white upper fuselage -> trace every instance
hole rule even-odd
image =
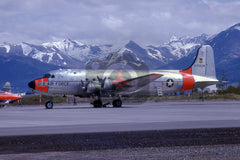
[[[217,79],[205,77],[183,73],[178,70],[163,70],[141,71],[125,71],[121,76],[126,80],[140,77],[143,75],[158,74],[162,76],[152,81],[147,82],[145,86],[138,86],[138,83],[135,84],[136,86],[129,89],[114,90],[110,84],[118,77],[118,72],[111,70],[103,71],[105,70],[89,70],[69,69],[64,70],[58,70],[52,71],[45,75],[45,78],[39,79],[36,84],[37,88],[36,89],[49,94],[75,95],[83,97],[88,96],[91,91],[97,88],[101,90],[100,86],[99,88],[100,82],[98,78],[105,79],[104,84],[104,91],[115,92],[124,93],[124,94],[141,92],[153,94],[160,94],[157,92],[161,91],[162,93],[171,92],[175,92],[179,91],[190,90],[197,87],[205,87],[205,85],[214,84],[218,82]],[[202,83],[202,86],[198,85]],[[91,82],[91,85],[88,83]]]

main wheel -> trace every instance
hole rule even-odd
[[[102,107],[102,101],[100,100],[94,100],[93,104],[94,108],[98,108]]]
[[[113,107],[121,107],[122,105],[122,101],[119,99],[115,99],[117,100],[113,100],[112,105],[113,103]]]
[[[53,103],[51,101],[47,101],[45,104],[46,109],[52,109],[53,107]]]

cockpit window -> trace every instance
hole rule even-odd
[[[46,74],[44,74],[43,78],[55,78],[55,75],[52,75],[48,73]]]
[[[47,73],[48,74],[44,74],[43,78],[50,78],[51,76],[51,74]]]

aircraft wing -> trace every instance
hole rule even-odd
[[[117,91],[131,91],[138,90],[138,89],[143,87],[147,85],[153,81],[161,77],[162,76],[164,76],[161,74],[150,74],[146,75],[133,78],[128,79],[124,80],[126,79],[116,80],[112,81],[112,88]]]
[[[3,104],[7,104],[11,101],[9,100],[0,100],[0,104],[3,105]]]

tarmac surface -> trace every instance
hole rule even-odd
[[[204,101],[206,102],[198,101],[182,101],[178,102],[174,101],[166,101],[164,102],[148,102],[141,104],[126,104],[121,108],[114,108],[110,107],[104,108],[94,108],[89,104],[79,104],[75,106],[70,104],[64,105],[55,105],[53,109],[48,110],[43,106],[35,105],[37,106],[8,106],[0,109],[0,136],[29,135],[57,134],[74,133],[114,132],[119,131],[140,131],[157,130],[180,129],[205,128],[221,128],[240,127],[240,101]]]
[[[58,152],[50,152],[32,153],[10,154],[6,154],[0,155],[0,160],[60,160],[77,160],[81,159],[86,160],[84,159],[91,160],[239,160],[240,154],[240,145],[217,145],[213,146],[211,145],[209,146],[185,146],[181,147],[177,146],[175,147],[162,147],[154,148],[156,147],[146,148],[133,148],[119,149],[97,150],[84,151]]]

